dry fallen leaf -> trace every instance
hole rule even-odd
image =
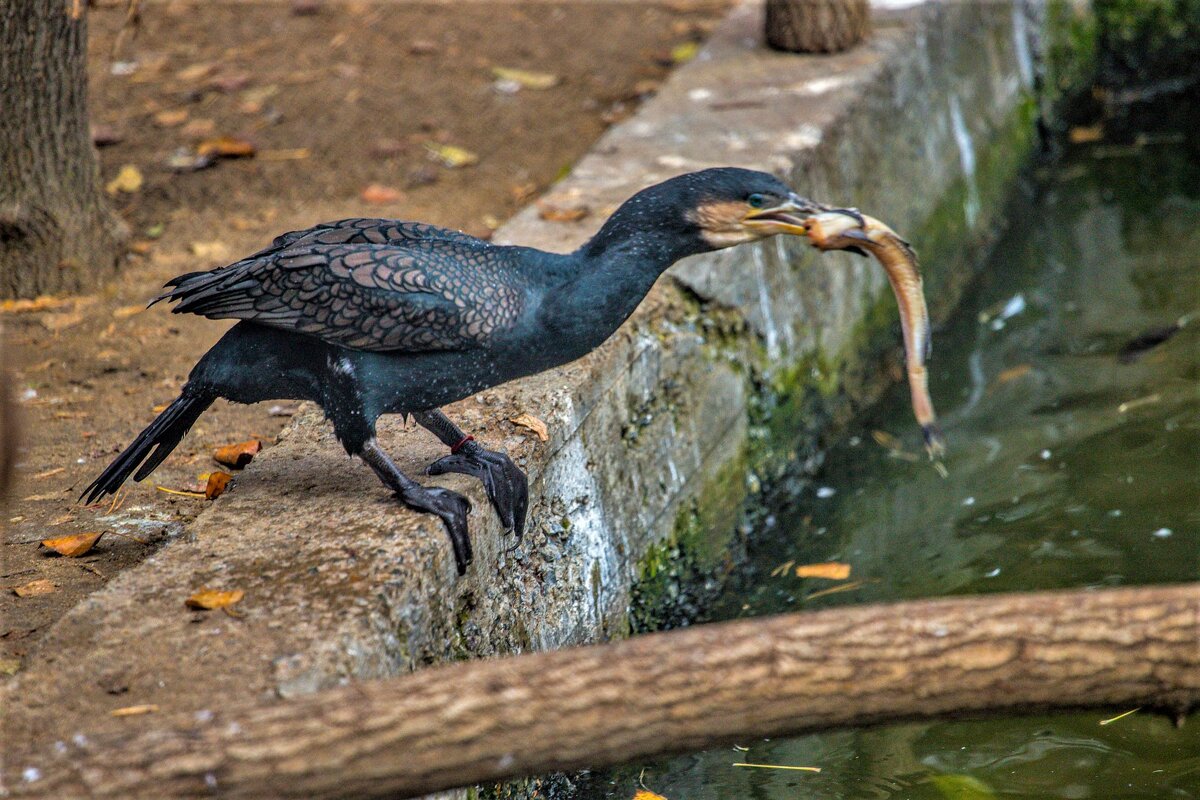
[[[111,711],[110,715],[114,717],[121,717],[141,715],[157,712],[160,707],[156,704],[142,704],[119,708]]]
[[[528,413],[522,413],[509,420],[515,425],[526,428],[534,433],[540,441],[544,442],[549,440],[547,424],[538,418]]]
[[[232,478],[231,474],[222,471],[218,471],[209,474],[206,481],[205,495],[207,499],[215,499],[223,494]]]
[[[117,308],[113,312],[113,317],[117,319],[126,319],[142,312],[146,310],[146,306],[140,303]]]
[[[574,222],[582,219],[590,213],[589,207],[582,204],[565,204],[557,202],[548,197],[538,201],[537,205],[540,218],[544,220],[556,222]]]
[[[244,591],[239,589],[227,591],[202,588],[187,599],[184,603],[188,608],[202,610],[224,609],[241,601],[244,596]]]
[[[229,248],[221,241],[198,242],[192,242],[189,246],[191,253],[199,258],[208,260],[225,261],[229,259]]]
[[[430,144],[426,145],[432,157],[437,161],[449,168],[459,168],[476,164],[479,160],[479,156],[473,152],[464,148],[447,144]]]
[[[676,64],[684,63],[694,58],[698,53],[700,48],[698,43],[694,42],[686,42],[673,47],[670,52],[671,60]]]
[[[11,658],[0,659],[0,675],[4,675],[7,676],[16,674],[20,670],[21,662],[19,659]]]
[[[1076,144],[1090,143],[1098,141],[1103,138],[1103,126],[1099,124],[1091,126],[1079,126],[1071,128],[1068,133],[1069,143]]]
[[[11,590],[19,597],[28,597],[49,594],[57,591],[57,586],[53,581],[46,579],[38,579],[20,586],[15,587]]]
[[[512,68],[494,67],[492,71],[494,76],[499,80],[510,81],[532,90],[544,90],[556,86],[559,82],[559,77],[551,73],[538,72]]]
[[[105,190],[111,196],[115,196],[119,193],[134,193],[140,190],[144,182],[144,178],[137,165],[127,164],[121,167],[116,177],[106,185]]]
[[[263,445],[257,440],[251,440],[223,446],[216,449],[213,454],[213,458],[218,462],[224,465],[237,468],[243,468],[252,461],[255,455],[261,451]]]
[[[206,62],[203,62],[191,65],[177,72],[175,77],[182,81],[188,82],[195,81],[208,76],[215,72],[217,67],[216,63]]]
[[[66,557],[77,557],[89,552],[103,534],[103,532],[85,532],[87,533],[74,534],[41,541],[41,545]]]
[[[828,562],[796,566],[795,571],[796,578],[819,578],[831,580],[845,580],[851,575],[851,565],[837,562]]]
[[[1013,367],[1003,370],[998,374],[996,379],[998,384],[1003,384],[1022,377],[1029,373],[1032,368],[1027,362]]]
[[[169,109],[157,112],[154,116],[154,121],[157,126],[167,128],[182,125],[188,118],[190,112],[186,109]]]
[[[360,199],[369,204],[375,204],[380,205],[393,203],[401,201],[404,197],[403,193],[396,189],[391,187],[376,183],[372,183],[363,189],[360,195]]]
[[[47,295],[42,295],[32,299],[20,299],[0,301],[0,313],[27,313],[58,309],[74,303],[77,298],[71,297],[58,297]]]
[[[265,150],[258,154],[258,159],[266,161],[280,161],[301,160],[308,159],[311,155],[311,149],[304,147],[288,148]]]
[[[227,136],[220,136],[202,141],[196,146],[197,153],[201,156],[215,156],[225,158],[244,158],[254,156],[256,152],[256,148],[254,144],[246,140]]]
[[[668,800],[663,796],[648,790],[640,789],[634,795],[633,800]]]
[[[53,332],[57,332],[74,326],[82,322],[85,318],[84,312],[79,310],[69,312],[55,313],[45,315],[39,320],[42,326],[48,330]]]

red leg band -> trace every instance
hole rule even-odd
[[[457,452],[469,442],[475,440],[474,436],[468,434],[456,444],[451,447],[451,454],[457,454]]]

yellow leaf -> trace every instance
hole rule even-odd
[[[19,597],[28,597],[49,594],[57,591],[57,586],[54,582],[47,579],[38,579],[20,586],[15,587],[11,590]]]
[[[143,704],[119,708],[109,712],[112,717],[121,717],[142,715],[159,711],[159,706],[155,704]]]
[[[479,160],[479,156],[473,152],[461,147],[445,144],[427,144],[427,148],[433,158],[449,168],[459,168],[476,164]]]
[[[244,596],[244,590],[237,590],[223,591],[203,588],[187,599],[184,604],[189,608],[203,610],[224,609],[241,601]]]
[[[242,468],[249,464],[256,454],[260,452],[262,448],[261,442],[257,440],[249,440],[239,443],[227,445],[218,448],[214,451],[213,458],[218,462],[224,465],[236,468]]]
[[[658,794],[644,789],[639,789],[634,795],[633,800],[668,800],[663,796]]]
[[[837,562],[827,562],[797,566],[795,570],[796,577],[803,578],[819,578],[831,580],[845,580],[851,575],[851,565]]]
[[[699,53],[699,45],[694,42],[687,42],[673,47],[671,51],[671,58],[677,64],[686,62],[694,58]]]
[[[105,186],[106,192],[111,196],[115,196],[119,193],[134,193],[140,190],[144,182],[144,178],[137,165],[127,164],[121,167],[116,177]]]
[[[44,316],[39,320],[43,327],[52,332],[57,332],[74,326],[84,321],[85,317],[84,312],[79,310],[68,312],[64,312],[48,314]]]
[[[42,295],[32,299],[20,299],[0,301],[0,313],[26,313],[57,309],[74,303],[77,298],[71,297],[56,297],[48,295]]]
[[[89,532],[42,540],[41,545],[66,557],[78,557],[88,552],[102,536],[104,532]]]
[[[549,440],[548,429],[544,421],[528,413],[522,413],[509,420],[515,425],[526,428],[534,433],[540,441],[544,442]]]
[[[512,81],[526,88],[534,90],[544,90],[556,86],[559,82],[559,77],[555,74],[531,71],[520,69],[500,67],[494,67],[492,71],[496,79]]]

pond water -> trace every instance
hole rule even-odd
[[[945,479],[921,456],[905,386],[898,386],[833,448],[810,494],[776,515],[773,531],[757,540],[748,569],[712,615],[721,619],[941,595],[1200,580],[1200,159],[1194,134],[1168,132],[1076,148],[1013,207],[1010,226],[950,323],[936,333],[930,385],[949,439]],[[585,796],[631,798],[641,772],[645,786],[673,800],[732,799],[985,798],[1200,798],[1200,718],[1179,729],[1167,718],[1139,712],[1102,726],[1099,721],[1116,713],[1099,712],[963,722],[909,724],[742,744],[746,751],[725,748],[617,770]],[[803,580],[776,570],[787,563],[837,561],[852,564],[851,582]],[[821,773],[734,768],[737,761],[820,767]],[[1182,319],[1189,325],[1151,347]],[[1129,343],[1156,328],[1138,347]]]

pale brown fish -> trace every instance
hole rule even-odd
[[[922,429],[927,450],[931,458],[941,457],[945,451],[945,443],[928,390],[925,363],[931,352],[930,322],[923,291],[919,265],[912,247],[883,222],[852,210],[835,210],[809,217],[806,222],[807,235],[815,246],[822,250],[855,250],[872,254],[884,268],[898,303],[905,347],[907,373],[915,416]]]

